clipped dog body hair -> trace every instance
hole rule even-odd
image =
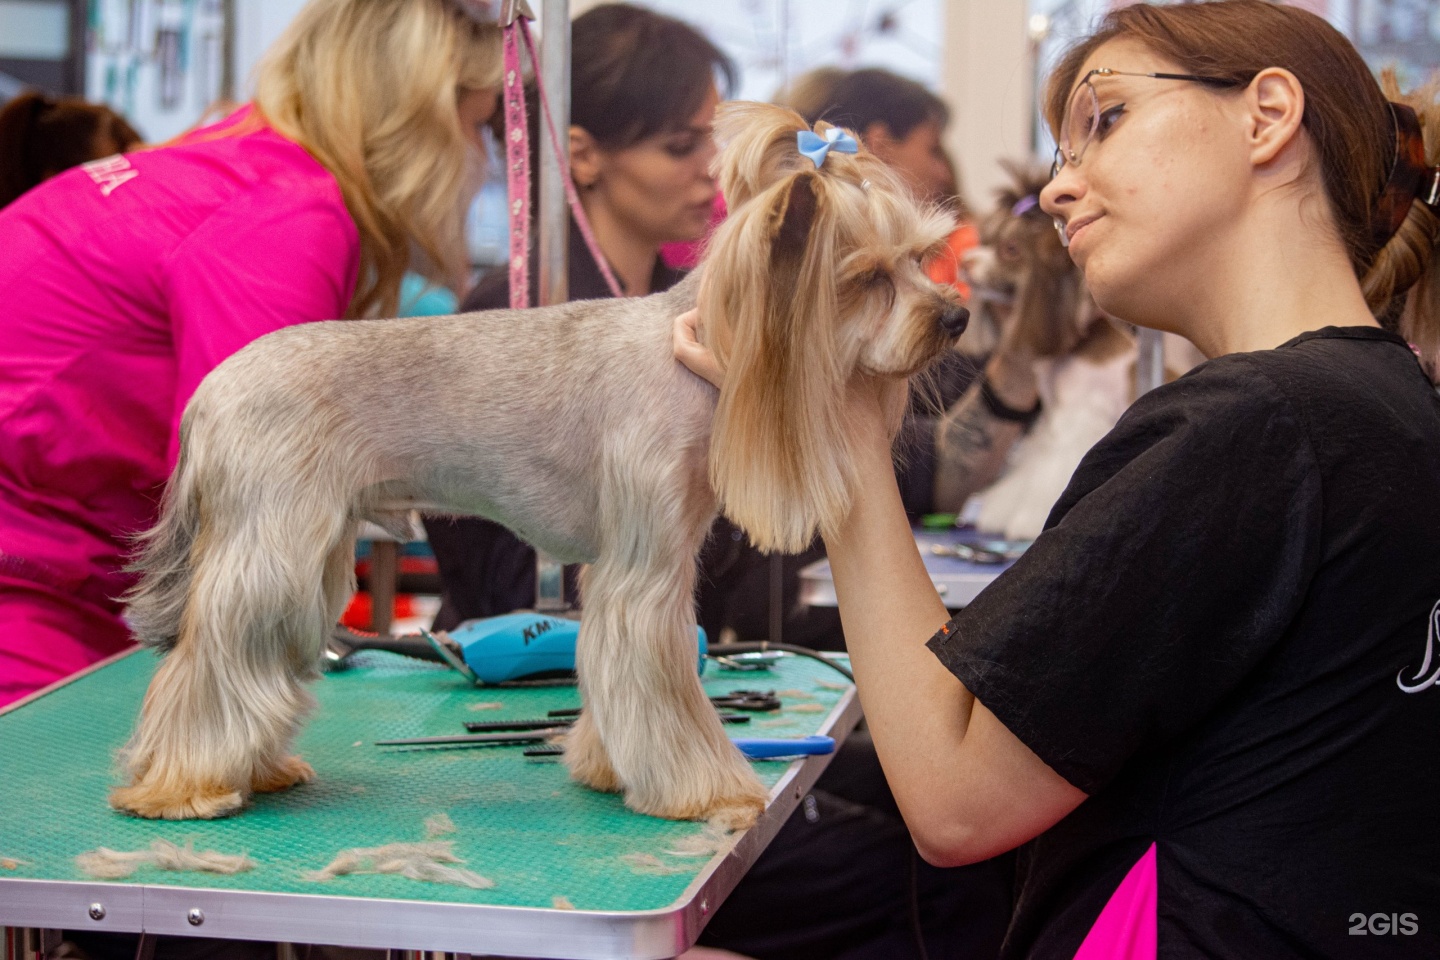
[[[354,874],[394,874],[420,881],[467,887],[473,889],[487,889],[495,886],[494,882],[470,870],[454,865],[466,862],[453,854],[453,841],[428,841],[415,843],[396,843],[370,848],[355,848],[342,851],[323,869],[305,874],[305,879],[314,882],[323,882],[338,876]]]
[[[763,808],[768,793],[726,735],[695,671],[694,559],[719,508],[764,548],[795,549],[838,524],[850,505],[850,446],[842,420],[845,386],[857,375],[883,376],[897,387],[950,346],[965,318],[952,293],[925,278],[919,261],[949,235],[949,218],[916,203],[888,170],[867,154],[831,157],[820,171],[795,150],[799,116],[765,105],[724,105],[719,125],[736,136],[718,158],[733,207],[696,273],[669,291],[638,299],[578,301],[546,308],[423,318],[307,323],[263,336],[220,365],[202,382],[183,416],[181,456],[156,527],[144,536],[135,567],[144,574],[127,600],[139,636],[167,653],[147,693],[137,730],[122,756],[131,782],[111,795],[115,807],[150,817],[214,817],[233,813],[254,793],[282,789],[314,775],[290,746],[313,701],[308,689],[331,627],[354,588],[353,553],[357,524],[416,508],[495,519],[562,562],[583,562],[584,616],[575,653],[584,711],[567,735],[565,760],[573,778],[595,789],[624,792],[627,805],[642,813],[744,828]],[[671,321],[700,301],[706,337],[729,371],[718,392],[674,361]]]
[[[118,851],[103,847],[77,855],[76,860],[77,867],[86,875],[100,879],[119,879],[133,875],[140,867],[149,865],[163,870],[179,872],[207,872],[221,874],[234,874],[251,870],[256,864],[246,855],[223,854],[216,851],[195,851],[193,841],[186,841],[183,847],[163,839],[156,839],[146,850]]]

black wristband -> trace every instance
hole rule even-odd
[[[1038,397],[1033,407],[1027,411],[1018,410],[1005,404],[994,391],[983,370],[977,381],[981,400],[988,411],[998,419],[1019,424],[1028,429],[1041,415],[1042,405]]]

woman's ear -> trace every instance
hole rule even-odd
[[[589,132],[580,127],[572,125],[569,129],[570,166],[572,177],[577,185],[582,188],[594,187],[599,181],[603,170],[603,155],[598,143]]]
[[[867,149],[882,161],[887,163],[891,162],[891,153],[896,140],[889,127],[884,121],[877,120],[872,122],[860,133],[861,139]]]
[[[1271,67],[1260,71],[1252,80],[1245,93],[1245,101],[1248,112],[1248,140],[1252,164],[1260,165],[1269,163],[1280,157],[1287,147],[1296,140],[1304,116],[1305,98],[1303,87],[1293,73],[1282,68]]]

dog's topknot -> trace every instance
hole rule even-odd
[[[797,112],[771,104],[733,101],[722,104],[717,110],[715,129],[717,143],[721,147],[712,170],[731,210],[738,208],[791,174],[817,170],[812,161],[798,150],[795,135],[801,131],[812,131],[822,136],[834,126],[821,120],[812,127]],[[872,181],[893,176],[888,167],[862,147],[854,155],[832,152],[819,172],[827,178],[848,181],[858,187],[867,179]]]

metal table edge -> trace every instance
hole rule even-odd
[[[144,884],[34,880],[0,877],[0,926],[99,930],[392,949],[405,949],[579,960],[665,960],[693,946],[713,910],[733,890],[834,757],[832,753],[794,761],[771,790],[771,799],[761,820],[724,853],[715,855],[671,905],[648,911],[595,911],[305,894],[223,890]],[[818,732],[841,740],[854,728],[862,714],[854,686],[844,693]],[[317,900],[330,904],[332,916],[316,917]],[[544,916],[544,935],[535,935],[537,913]],[[98,904],[100,920],[92,915]]]

